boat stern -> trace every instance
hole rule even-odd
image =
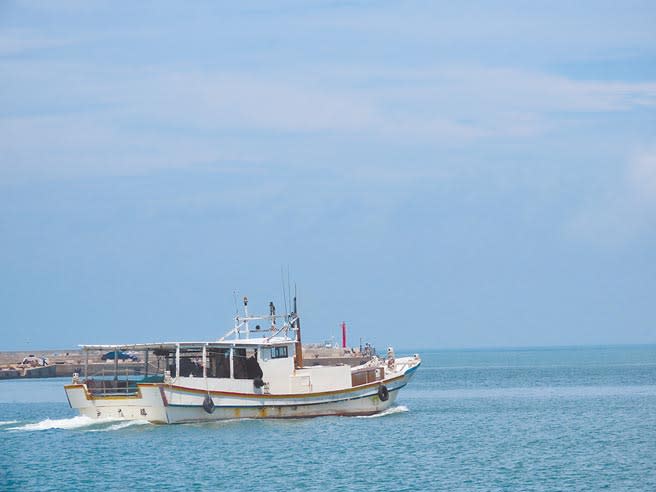
[[[96,394],[83,383],[77,383],[64,386],[70,406],[84,416],[95,419],[106,419],[147,420],[153,423],[168,423],[166,408],[167,403],[161,384],[137,384],[137,391],[131,394],[110,393]]]

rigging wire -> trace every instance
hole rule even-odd
[[[291,296],[290,277],[290,273],[289,264],[287,267],[287,281],[288,297],[290,301],[290,306],[292,300]]]

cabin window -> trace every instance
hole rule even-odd
[[[288,356],[288,350],[287,346],[282,346],[278,347],[273,347],[271,350],[271,357],[272,359],[281,358],[287,358]]]
[[[235,348],[233,354],[233,374],[235,379],[250,379],[261,378],[263,375],[261,368],[257,360],[257,350],[253,349]]]
[[[240,348],[234,348],[233,351],[233,377],[236,379],[247,379],[246,358],[247,358],[246,349]]]
[[[202,351],[195,349],[190,349],[180,353],[180,376],[185,377],[203,377],[202,355]]]
[[[221,378],[230,378],[230,350],[227,348],[213,348],[208,350],[207,355],[209,363],[209,369],[207,375],[208,377]]]

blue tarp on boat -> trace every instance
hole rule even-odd
[[[101,356],[101,360],[114,360],[115,356],[120,360],[128,360],[137,361],[138,357],[122,351],[110,351]]]

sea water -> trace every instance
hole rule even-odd
[[[331,417],[291,420],[246,420],[204,424],[155,425],[142,421],[93,420],[78,416],[69,407],[63,389],[66,379],[0,381],[0,491],[116,490],[345,491],[572,491],[577,490],[656,491],[656,346],[619,347],[433,351],[419,350],[424,361],[410,385],[402,390],[395,407],[378,417]]]

